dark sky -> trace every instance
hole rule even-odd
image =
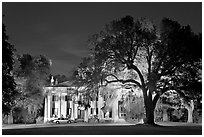
[[[202,22],[202,3],[175,3],[162,3],[156,2],[152,3],[148,2],[143,3],[133,2],[126,2],[128,3],[120,2],[108,3],[102,2],[92,3],[88,2],[84,3],[79,2],[77,3],[64,2],[54,3],[34,3],[30,2],[26,3],[18,2],[19,3],[5,2],[2,5],[5,16],[3,20],[7,27],[7,32],[10,37],[10,41],[15,47],[18,54],[27,53],[34,55],[38,55],[40,54],[45,55],[52,60],[52,74],[61,74],[70,75],[70,70],[79,64],[82,57],[89,55],[89,50],[87,44],[88,37],[102,30],[104,25],[115,19],[118,19],[127,15],[130,15],[136,18],[143,17],[150,18],[159,24],[159,23],[163,17],[168,17],[179,22],[180,24],[185,25],[189,24],[194,32],[201,32]]]

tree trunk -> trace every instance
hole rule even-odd
[[[8,124],[13,124],[13,119],[12,110],[8,116]]]
[[[168,119],[167,108],[163,107],[163,121],[168,121]]]
[[[152,107],[151,108],[152,104],[148,104],[144,106],[147,106],[145,107],[146,111],[146,119],[145,123],[153,125],[155,124],[154,121],[154,111]]]
[[[193,113],[193,110],[189,108],[188,111],[188,119],[187,123],[193,123],[193,115],[192,117]]]
[[[191,123],[193,123],[193,117],[194,103],[192,99],[190,102],[190,106],[186,105],[186,109],[188,110],[188,121],[186,122]]]
[[[147,94],[147,93],[148,92],[143,90],[144,96],[144,101],[146,113],[146,118],[145,123],[147,124],[154,125],[155,124],[154,119],[154,108],[153,103],[151,99]]]

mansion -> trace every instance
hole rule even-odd
[[[69,81],[68,81],[61,83],[51,84],[50,86],[44,87],[45,96],[44,117],[44,122],[47,122],[56,118],[60,118],[61,117],[65,118],[68,117],[73,120],[80,119],[84,121],[85,122],[89,122],[90,117],[91,118],[96,117],[101,121],[110,120],[114,122],[124,121],[125,117],[127,117],[127,111],[125,111],[128,107],[130,111],[132,111],[130,107],[129,102],[126,104],[122,103],[124,99],[123,98],[128,95],[126,93],[130,93],[130,89],[122,88],[116,84],[111,84],[105,88],[99,88],[98,95],[95,99],[88,101],[88,107],[85,106],[81,103],[86,100],[83,95],[79,91],[76,95],[76,88],[72,86],[71,85]],[[142,95],[143,94],[137,91],[134,97],[141,98]],[[138,108],[140,108],[142,112],[145,108],[139,104]],[[125,101],[129,101],[126,98]],[[143,102],[142,99],[141,102]]]

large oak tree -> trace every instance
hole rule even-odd
[[[141,88],[143,92],[147,123],[150,124],[154,124],[154,110],[158,99],[163,93],[169,90],[176,90],[184,95],[186,85],[182,82],[178,82],[181,77],[185,74],[191,75],[187,68],[189,66],[194,67],[195,62],[201,61],[201,35],[197,35],[192,32],[189,26],[181,26],[178,22],[165,18],[163,19],[159,28],[158,28],[151,22],[146,19],[140,19],[134,20],[131,16],[127,16],[121,19],[113,21],[106,25],[104,30],[99,33],[92,36],[89,40],[90,44],[93,48],[94,68],[100,68],[101,73],[101,77],[106,83],[117,82],[124,84],[133,84]],[[135,75],[127,79],[118,78],[115,72],[120,71],[125,68],[134,71]],[[111,76],[112,80],[105,79]]]

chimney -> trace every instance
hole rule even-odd
[[[51,86],[55,85],[54,84],[54,79],[52,75],[51,80]]]

